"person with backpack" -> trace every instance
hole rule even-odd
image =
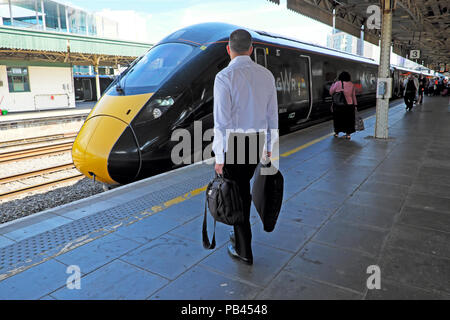
[[[409,111],[411,110],[414,104],[414,101],[419,88],[419,84],[417,78],[415,78],[411,73],[406,80],[405,78],[404,88],[405,87],[404,95],[404,99],[406,106],[406,110]]]
[[[351,139],[351,134],[355,132],[355,110],[357,105],[356,94],[356,90],[354,85],[351,81],[351,77],[349,73],[343,70],[338,77],[338,80],[331,87],[329,91],[330,95],[333,97],[333,102],[332,109],[335,137],[339,137],[339,132],[345,132],[345,139]]]

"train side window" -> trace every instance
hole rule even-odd
[[[266,52],[265,48],[258,47],[254,49],[254,52],[255,62],[267,68],[267,63]]]

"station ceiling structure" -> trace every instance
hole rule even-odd
[[[450,0],[390,0],[394,2],[392,36],[393,52],[399,55],[417,62],[437,71],[444,65],[450,66]],[[291,10],[326,24],[333,27],[333,10],[335,14],[335,27],[356,37],[360,37],[361,29],[364,25],[364,40],[377,45],[380,38],[381,28],[376,25],[376,6],[381,7],[380,0],[287,0],[287,8]],[[417,60],[410,56],[412,50],[420,50],[420,55]],[[279,5],[281,0],[267,0]],[[383,16],[381,12],[379,17]]]
[[[117,66],[118,64],[125,65],[130,63],[151,48],[151,44],[102,38],[72,34],[0,26],[0,60],[13,60],[39,61],[47,63],[55,63],[71,65]]]

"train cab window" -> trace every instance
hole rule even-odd
[[[187,44],[177,43],[165,43],[152,48],[143,58],[130,69],[120,81],[120,85],[128,92],[137,93],[145,93],[149,92],[159,85],[182,64],[187,61],[188,57],[195,47]]]
[[[266,52],[265,48],[258,47],[254,49],[254,52],[255,62],[265,67],[267,67],[267,63]]]

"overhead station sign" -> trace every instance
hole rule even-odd
[[[410,57],[408,58],[413,59],[419,59],[420,57],[420,52],[421,54],[420,50],[411,50],[410,53]]]

